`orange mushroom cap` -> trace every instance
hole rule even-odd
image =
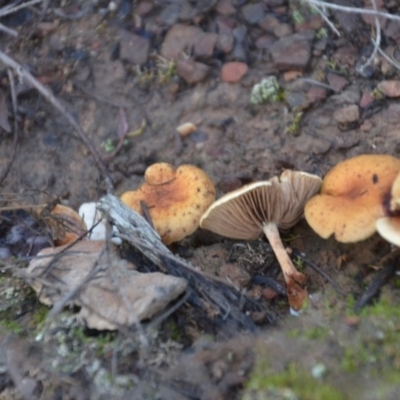
[[[328,173],[323,181],[320,194],[315,196],[309,200],[305,207],[305,216],[307,221],[316,233],[325,239],[334,234],[336,239],[341,242],[356,242],[370,237],[376,230],[375,224],[378,219],[386,215],[386,204],[389,199],[392,185],[400,171],[400,160],[389,155],[360,155],[338,164]]]
[[[85,234],[87,230],[86,224],[78,213],[71,208],[60,204],[56,204],[49,213],[46,208],[42,210],[40,216],[44,223],[49,227],[52,238],[56,247],[69,244],[77,240]]]
[[[141,201],[146,205],[155,228],[164,243],[169,244],[178,241],[191,234],[198,228],[200,217],[215,199],[215,188],[213,183],[204,171],[192,165],[182,165],[175,170],[172,166],[166,163],[157,163],[146,169],[145,176],[145,182],[138,190],[125,192],[121,197],[122,201],[137,212],[143,215]]]
[[[394,212],[400,211],[400,173],[399,173],[396,178],[392,186],[391,193],[390,209],[393,213]]]

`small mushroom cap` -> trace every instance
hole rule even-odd
[[[370,237],[376,230],[375,221],[385,215],[385,203],[388,199],[393,182],[400,171],[400,160],[387,155],[360,155],[338,164],[328,173],[323,181],[320,194],[312,198],[305,206],[305,218],[314,231],[325,239],[334,234],[336,239],[341,242],[356,242]]]
[[[148,210],[155,228],[166,245],[178,241],[191,234],[198,228],[200,217],[215,199],[215,186],[204,171],[192,165],[182,165],[175,170],[172,166],[166,163],[158,163],[149,167],[145,173],[145,181],[139,189],[124,193],[121,197],[122,201],[137,212],[143,215],[141,201]]]
[[[53,208],[50,213],[42,212],[41,216],[43,220],[48,226],[50,229],[52,238],[56,246],[60,246],[72,243],[77,240],[86,233],[87,229],[86,224],[78,213],[71,208],[57,203]]]
[[[384,217],[386,218],[381,218],[376,221],[376,228],[379,234],[386,240],[390,243],[399,247],[400,247],[400,217]]]
[[[212,205],[202,217],[200,221],[200,226],[223,236],[235,239],[254,240],[261,236],[263,227],[266,223],[273,222],[282,229],[287,229],[294,225],[302,215],[305,202],[319,190],[322,180],[317,176],[301,172],[286,170],[281,174],[281,180],[275,177],[267,181],[256,182],[246,185],[223,196]]]

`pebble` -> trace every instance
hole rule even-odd
[[[193,56],[209,58],[213,55],[215,46],[217,42],[218,36],[216,33],[206,33],[201,28],[194,26],[189,26],[181,24],[176,24],[169,30],[164,39],[161,51],[162,56],[168,59],[172,59],[177,60],[181,58],[183,54],[193,49]]]
[[[210,67],[208,65],[189,59],[187,60],[182,60],[178,62],[177,67],[177,71],[179,76],[185,80],[185,82],[191,84],[200,82],[206,78],[210,71]]]
[[[226,54],[229,54],[232,50],[234,46],[234,38],[232,34],[228,33],[222,33],[218,35],[217,43],[216,44],[216,48]]]
[[[382,92],[385,96],[392,98],[395,98],[400,97],[400,81],[396,80],[388,80],[380,82],[377,86],[377,89]]]
[[[216,9],[217,13],[221,14],[222,15],[231,15],[235,13],[236,11],[236,9],[233,4],[233,0],[220,0],[217,4]]]
[[[330,72],[327,75],[327,80],[329,85],[337,92],[341,92],[343,88],[347,85],[347,80],[343,77],[337,74]]]
[[[150,43],[149,39],[131,33],[121,29],[120,34],[121,43],[120,41],[120,59],[125,61],[129,61],[130,63],[139,65],[143,64],[147,62],[150,50]]]
[[[365,108],[367,107],[374,102],[374,99],[371,93],[371,91],[367,90],[368,91],[364,91],[360,100],[359,104],[360,108]]]
[[[176,128],[177,132],[183,137],[185,137],[196,131],[197,129],[196,125],[190,122],[187,122],[180,125]]]
[[[261,20],[264,17],[265,13],[265,5],[260,2],[256,2],[258,3],[251,3],[244,6],[243,6],[241,10],[244,18],[249,24],[255,24]]]
[[[264,49],[269,49],[276,39],[271,35],[266,34],[261,36],[260,36],[256,39],[255,46],[259,49],[266,50]]]
[[[360,116],[359,108],[356,104],[352,104],[339,109],[334,112],[333,117],[338,123],[343,124],[347,124],[358,121]]]
[[[274,63],[277,68],[288,70],[289,69],[299,69],[301,70],[305,69],[309,62],[311,55],[311,44],[314,36],[314,32],[306,32],[302,33],[299,33],[280,39],[273,44],[270,49],[270,53]]]
[[[313,86],[307,93],[306,95],[308,102],[309,105],[313,104],[316,102],[324,100],[327,97],[328,93],[327,89],[321,87],[315,86]]]
[[[222,69],[221,70],[221,79],[226,82],[235,83],[240,81],[248,71],[248,67],[246,63],[237,61],[235,62],[229,62],[223,65]]]

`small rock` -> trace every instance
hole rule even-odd
[[[371,91],[364,91],[360,100],[359,104],[360,108],[365,108],[367,107],[374,102],[374,99],[371,93]]]
[[[267,14],[260,20],[258,24],[260,28],[267,32],[272,33],[274,33],[274,30],[278,27],[280,23],[278,19],[272,14]]]
[[[195,43],[194,44],[194,55],[198,57],[204,57],[208,58],[212,56],[214,52],[214,49],[217,43],[218,38],[218,34],[214,33],[205,33],[203,32],[197,39]]]
[[[240,25],[233,29],[232,33],[235,39],[235,43],[233,51],[233,56],[235,60],[240,61],[247,62],[248,58],[248,50],[246,40],[245,40],[247,36],[247,29],[245,25]]]
[[[233,29],[237,26],[237,22],[233,18],[223,17],[217,17],[215,20],[217,26],[218,32],[218,33],[223,34],[232,34]]]
[[[340,92],[346,86],[347,82],[347,80],[343,77],[334,73],[329,72],[327,75],[327,79],[329,84],[336,92]]]
[[[386,80],[388,81],[384,81],[380,82],[377,86],[377,89],[382,92],[385,96],[392,98],[395,98],[400,97],[400,81],[396,80]]]
[[[153,10],[154,6],[153,2],[150,0],[142,0],[141,2],[140,0],[135,8],[135,14],[136,14],[141,17],[145,16]]]
[[[356,327],[360,324],[361,320],[361,317],[358,315],[351,315],[343,318],[343,323],[347,326],[352,327]]]
[[[177,60],[181,58],[183,53],[193,51],[194,55],[198,57],[211,57],[214,51],[214,48],[217,42],[218,35],[214,33],[204,33],[201,28],[193,26],[189,26],[181,24],[176,24],[170,29],[166,35],[163,43],[161,52],[162,56],[168,59],[172,59]]]
[[[150,44],[149,39],[131,33],[126,31],[121,31],[120,34],[121,41],[120,48],[120,59],[131,62],[132,64],[136,64],[140,65],[146,63],[148,58],[150,49]]]
[[[38,254],[45,257],[35,259],[31,261],[27,270],[27,281],[39,295],[39,300],[48,305],[56,304],[66,295],[76,291],[76,296],[69,302],[82,308],[77,317],[91,329],[106,330],[115,330],[120,326],[129,327],[135,324],[136,320],[149,319],[186,290],[187,283],[184,279],[160,273],[140,273],[134,270],[135,266],[125,260],[120,259],[114,248],[109,254],[104,249],[104,242],[88,241],[77,242],[71,249],[66,250],[66,246],[44,249]],[[96,266],[101,266],[94,278],[77,290]],[[46,274],[46,286],[42,282],[42,275],[48,268],[52,264],[51,274]],[[57,257],[62,251],[64,257]],[[109,272],[112,264],[113,274]]]
[[[190,60],[182,60],[178,62],[177,67],[177,71],[180,77],[182,77],[187,83],[191,84],[200,82],[206,78],[210,71],[210,67],[205,64],[198,62],[188,59]]]
[[[221,70],[221,79],[226,82],[235,83],[240,81],[247,72],[248,71],[248,67],[246,63],[240,62],[229,62],[225,64],[224,64]]]
[[[274,63],[277,68],[286,69],[298,69],[302,70],[306,68],[311,56],[311,44],[314,36],[314,32],[305,32],[289,36],[278,40],[271,46],[270,51]]]
[[[398,22],[398,21],[393,20],[388,22],[385,32],[386,36],[387,36],[393,39],[398,45],[400,42],[400,25]]]
[[[349,105],[335,111],[333,117],[338,123],[343,124],[347,124],[358,121],[360,116],[359,109],[359,107],[355,104],[351,105]]]
[[[383,110],[381,117],[385,122],[394,124],[398,124],[400,120],[400,104],[390,104],[388,108]]]
[[[220,0],[217,5],[216,8],[217,13],[221,14],[222,15],[231,15],[235,13],[236,11],[236,9],[233,4],[233,0]]]
[[[224,263],[218,270],[218,275],[223,279],[229,282],[232,282],[234,286],[240,290],[245,286],[249,284],[251,277],[249,273],[244,269],[240,267],[236,264],[230,264]]]
[[[276,39],[271,35],[265,34],[266,35],[259,36],[256,40],[255,44],[258,49],[263,49],[261,50],[269,49]]]
[[[307,92],[306,96],[308,100],[308,104],[313,104],[316,102],[324,100],[327,96],[328,92],[327,89],[321,87],[315,86],[314,86]]]
[[[244,18],[249,24],[254,24],[258,22],[264,17],[265,11],[265,5],[260,2],[256,3],[244,5],[241,10]]]
[[[288,71],[283,74],[283,78],[285,82],[293,81],[294,80],[302,76],[303,75],[302,72],[294,70],[292,71]]]
[[[262,289],[262,296],[268,300],[271,300],[275,298],[280,294],[273,289],[269,287],[267,287]]]
[[[225,54],[229,54],[232,50],[234,46],[234,38],[232,34],[228,33],[221,33],[223,34],[218,34],[218,40],[217,38],[216,48],[220,51],[221,51]]]
[[[282,38],[293,34],[293,30],[290,24],[282,23],[280,23],[274,30],[273,32],[275,36],[279,37],[277,38]]]
[[[180,125],[176,128],[177,132],[183,137],[185,137],[196,131],[197,129],[196,125],[190,122],[187,122]]]
[[[334,53],[333,58],[337,63],[341,66],[353,67],[355,65],[357,58],[357,50],[352,44],[348,43],[347,44],[340,48]]]

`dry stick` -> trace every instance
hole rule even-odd
[[[12,104],[14,119],[14,131],[13,148],[11,158],[2,177],[0,179],[0,187],[8,175],[10,171],[16,155],[18,143],[18,136],[19,136],[18,132],[17,109],[17,99],[14,80],[13,75],[10,68],[7,70],[8,74],[10,85],[11,90]]]
[[[225,314],[239,325],[249,330],[254,330],[255,326],[253,322],[242,310],[238,303],[242,302],[248,304],[251,302],[246,296],[242,296],[236,289],[219,278],[208,276],[197,269],[187,261],[180,258],[171,253],[169,249],[162,243],[160,237],[156,231],[154,231],[143,217],[123,204],[118,198],[112,195],[107,195],[99,200],[97,207],[102,213],[120,232],[117,236],[129,243],[139,251],[162,271],[167,271],[172,275],[178,276],[186,279],[189,283],[189,287],[193,288],[193,295],[198,297],[198,305],[204,307],[204,301],[208,302],[220,311],[220,315]]]
[[[305,0],[310,4],[320,7],[326,7],[326,8],[345,12],[352,13],[384,17],[388,19],[400,21],[400,16],[395,15],[383,12],[372,10],[361,8],[343,6],[322,1],[318,0]]]
[[[316,6],[314,7],[325,22],[338,37],[341,37],[341,35],[334,25],[329,19],[325,13],[326,12],[322,11],[320,7]]]
[[[32,1],[24,3],[18,6],[13,7],[11,6],[5,7],[1,9],[0,10],[0,17],[6,16],[16,12],[24,8],[37,4],[42,2],[42,0],[32,0]]]
[[[376,37],[376,41],[375,41],[371,39],[373,44],[374,44],[374,48],[372,53],[368,59],[363,65],[358,68],[358,72],[364,75],[364,72],[365,68],[369,66],[374,59],[377,53],[380,46],[381,38],[381,28],[379,19],[376,15],[375,18]],[[375,0],[371,0],[372,5],[374,10],[377,11],[376,1]]]
[[[55,96],[32,75],[18,63],[0,50],[0,60],[6,65],[14,69],[19,75],[23,77],[43,95],[69,122],[75,129],[84,143],[90,151],[95,162],[103,177],[107,187],[107,193],[113,193],[113,185],[109,174],[99,154],[92,144],[83,130],[70,112],[66,110]]]
[[[364,306],[369,303],[378,295],[381,288],[387,283],[390,278],[394,276],[398,267],[400,263],[400,248],[397,248],[394,250],[381,261],[383,268],[376,273],[375,277],[369,285],[357,300],[354,309],[355,312],[359,313]]]
[[[0,23],[0,31],[10,35],[10,36],[17,37],[18,37],[18,32],[12,29],[7,27],[4,25]]]

